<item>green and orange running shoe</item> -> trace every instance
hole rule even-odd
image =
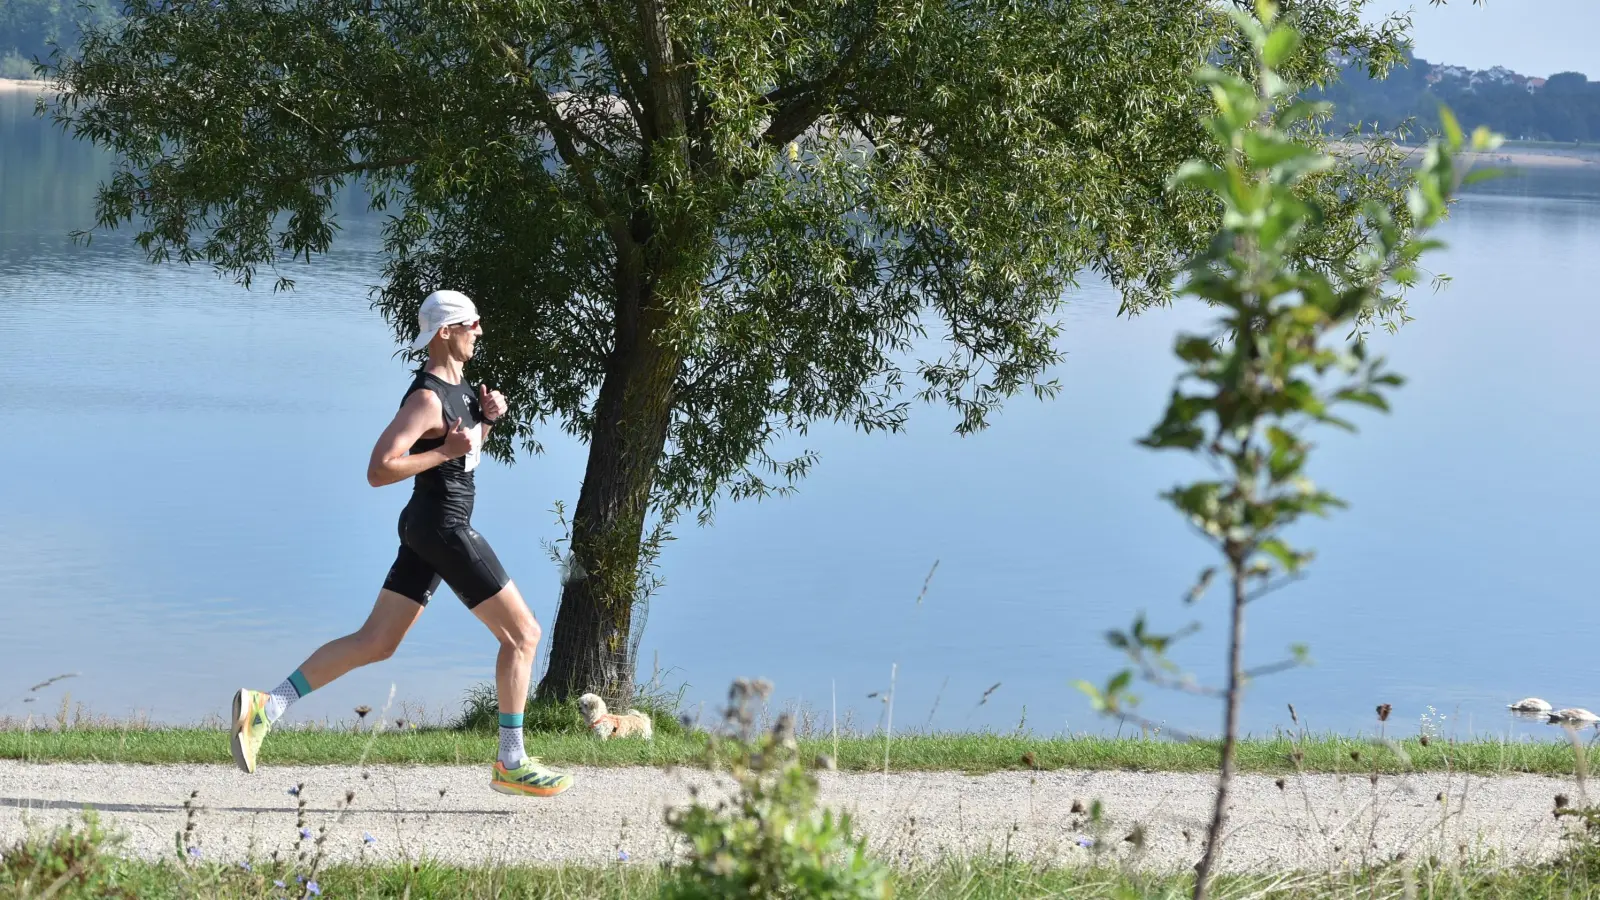
[[[272,728],[265,712],[269,693],[240,688],[233,700],[233,723],[231,739],[232,754],[239,769],[252,774],[256,771],[258,751],[265,737]]]
[[[510,770],[500,761],[495,762],[491,783],[491,789],[504,794],[552,797],[564,791],[571,786],[573,780],[570,774],[557,772],[543,765],[537,757],[526,757],[520,766]]]

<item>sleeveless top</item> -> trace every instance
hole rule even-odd
[[[465,384],[452,384],[430,373],[420,370],[402,400],[402,404],[418,389],[432,390],[439,398],[443,407],[443,425],[448,431],[458,418],[472,439],[472,447],[466,455],[449,460],[414,476],[413,496],[407,508],[427,514],[434,521],[464,523],[470,519],[475,497],[474,471],[480,459],[482,440],[482,411],[474,390]],[[445,436],[418,439],[410,449],[410,454],[418,454],[443,446]]]

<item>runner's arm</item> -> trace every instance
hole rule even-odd
[[[397,483],[452,459],[443,446],[415,455],[408,453],[410,447],[428,431],[442,421],[443,407],[437,395],[430,390],[417,390],[408,397],[374,446],[367,471],[367,481],[373,488]]]

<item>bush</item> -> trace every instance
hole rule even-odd
[[[112,858],[106,853],[116,843],[101,827],[93,811],[85,811],[82,831],[65,826],[45,836],[21,840],[8,850],[0,853],[0,897],[84,897],[133,899],[136,895],[116,885],[107,863]]]
[[[770,684],[739,679],[732,685],[727,720],[731,734],[727,739],[714,735],[707,749],[707,765],[716,771],[721,759],[730,758],[731,773],[738,786],[736,796],[710,807],[700,802],[668,813],[668,824],[689,841],[689,857],[662,891],[666,900],[713,898],[807,898],[811,900],[864,900],[891,896],[889,870],[868,855],[864,840],[853,837],[849,815],[816,810],[817,782],[798,760],[792,717],[782,714],[771,732],[756,738],[754,706],[770,694]]]

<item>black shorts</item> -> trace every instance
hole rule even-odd
[[[383,585],[385,589],[426,605],[442,578],[467,608],[471,609],[498,593],[509,583],[510,579],[487,541],[467,523],[429,522],[426,516],[419,516],[408,507],[400,516],[399,531],[401,546]]]

